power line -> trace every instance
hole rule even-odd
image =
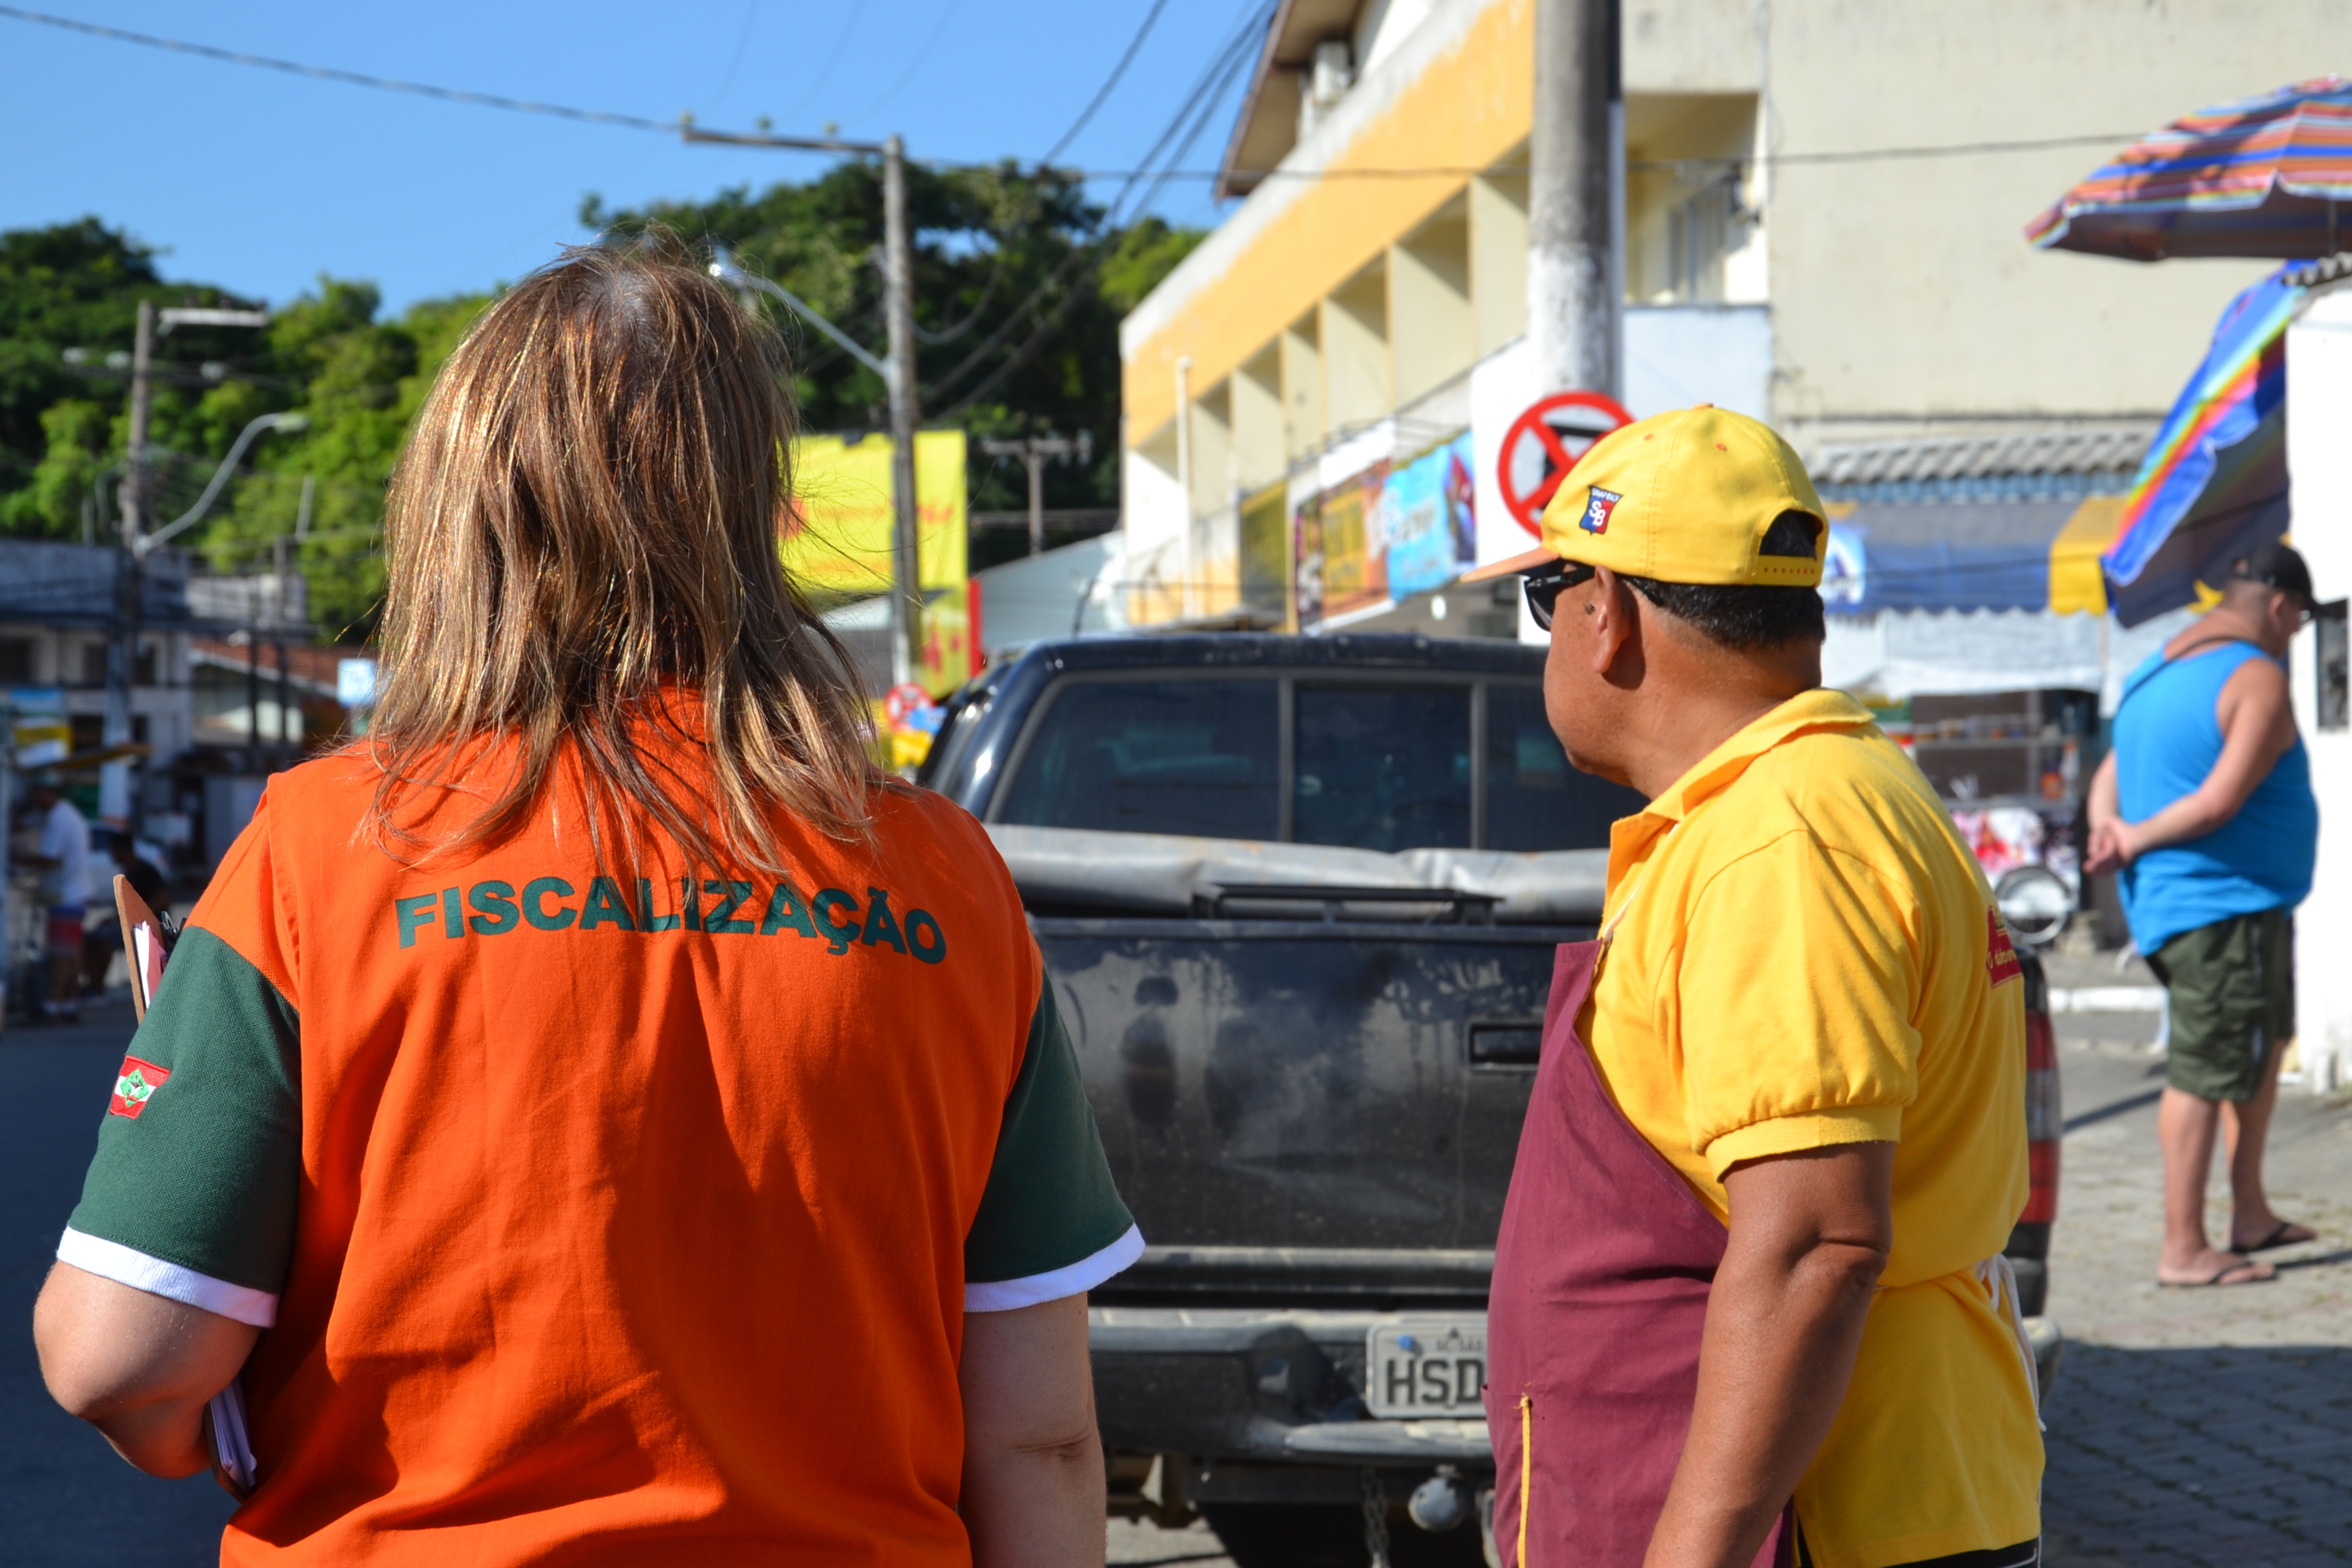
[[[1171,120],[1144,156],[1145,168],[1129,174],[1123,187],[1106,206],[1095,240],[1074,247],[1057,266],[966,358],[926,390],[928,396],[938,396],[976,367],[1053,289],[1085,270],[1058,303],[1051,316],[1007,363],[1024,361],[1041,341],[1039,333],[1050,331],[1107,260],[1118,234],[1119,209],[1156,160],[1205,102],[1213,106],[1230,77],[1238,52],[1265,25],[1272,7],[1264,5],[1253,11],[1210,60]],[[961,411],[986,389],[992,389],[1008,372],[1001,365],[979,388],[966,394],[941,418]],[[1183,146],[1172,156],[1181,158]]]
[[[148,47],[319,79],[476,106],[647,132],[754,145],[792,144],[795,138],[691,130],[688,122],[569,106],[425,84],[261,56],[96,24],[1,4],[0,16]],[[1627,167],[1636,172],[1671,171],[1693,166],[1769,167],[1929,160],[2130,144],[2141,139],[2143,132],[2116,132],[2026,139],[1724,157],[1633,161]],[[1432,165],[1413,167],[1238,170],[1232,173],[1253,179],[1316,180],[1459,178],[1526,172],[1517,165]],[[1072,176],[1086,180],[1214,181],[1227,172],[1214,169],[1156,170],[1150,166],[1157,148],[1139,169],[1070,170]],[[985,169],[994,165],[981,162],[923,160],[929,167]]]
[[[709,100],[709,106],[714,109],[723,101],[737,75],[746,52],[758,15],[759,0],[749,0],[743,23],[740,30],[733,56],[719,87]]]
[[[866,0],[854,0],[841,31],[824,62],[801,97],[784,113],[784,118],[790,121],[813,100],[829,79],[862,16]]]
[[[894,100],[914,78],[943,35],[962,0],[947,0],[930,32],[909,60],[898,78],[882,94],[851,118],[861,122]]]
[[[1738,169],[1935,160],[1948,157],[1994,155],[2130,142],[2135,135],[2117,132],[2012,141],[1752,155],[1629,160],[1624,166],[1633,173],[1677,172],[1696,168]],[[1320,181],[1460,178],[1528,174],[1527,164],[1511,164],[1245,170],[1190,169],[1162,172],[1162,180],[1212,181],[1227,176],[1261,181],[1286,179]],[[1128,178],[1150,171],[1088,170],[1074,172],[1087,181]]]
[[[1262,31],[1267,16],[1262,9],[1247,18],[1194,90],[1197,110],[1189,100],[1154,147],[1154,154],[1190,114],[1191,125],[1170,155],[1171,163],[1181,160],[1190,152],[1240,69],[1248,65],[1255,54],[1254,35]],[[1057,331],[1071,308],[1092,289],[1110,254],[1118,231],[1107,217],[1106,233],[1084,274],[1041,320],[1028,340],[941,416],[950,418],[983,397],[1031,361]],[[1148,207],[1167,183],[1164,175],[1148,189],[1137,207]],[[1111,207],[1113,213],[1135,183],[1131,179]]]
[[[1050,164],[1082,132],[1108,99],[1137,55],[1167,4],[1167,0],[1154,0],[1129,44],[1098,90],[1072,125],[1039,160],[1041,164]]]
[[[635,115],[582,109],[384,78],[337,68],[306,64],[121,29],[7,5],[0,5],[0,16],[163,50],[320,79],[479,106],[667,133],[678,131],[678,122],[656,121]]]

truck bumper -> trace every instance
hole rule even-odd
[[[1089,1335],[1102,1442],[1113,1454],[1182,1457],[1188,1493],[1197,1499],[1217,1490],[1216,1471],[1225,1466],[1233,1484],[1260,1494],[1274,1477],[1244,1475],[1269,1467],[1328,1469],[1299,1496],[1349,1498],[1363,1468],[1433,1472],[1441,1466],[1474,1477],[1490,1474],[1495,1460],[1484,1418],[1372,1419],[1361,1402],[1370,1330],[1396,1315],[1367,1310],[1216,1309],[1112,1306],[1089,1309]],[[2045,1393],[2056,1375],[2064,1341],[2056,1322],[2036,1316],[2027,1326]]]
[[[1399,1315],[1368,1310],[1213,1309],[1113,1306],[1090,1309],[1090,1340],[1099,1421],[1105,1447],[1114,1452],[1185,1456],[1193,1470],[1219,1466],[1331,1467],[1349,1498],[1363,1467],[1429,1471],[1443,1464],[1467,1473],[1492,1469],[1492,1452],[1484,1418],[1369,1419],[1361,1401],[1367,1338],[1372,1328]]]

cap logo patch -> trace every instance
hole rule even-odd
[[[1580,521],[1580,527],[1585,531],[1598,535],[1605,534],[1614,507],[1624,499],[1621,493],[1609,491],[1598,487],[1590,487],[1588,503]]]
[[[154,1093],[172,1075],[170,1070],[134,1057],[126,1056],[110,1102],[109,1114],[132,1119],[139,1118]]]

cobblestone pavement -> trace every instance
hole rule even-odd
[[[2277,1283],[2198,1290],[2159,1289],[2153,1279],[2161,1223],[2160,1163],[2155,1138],[2155,1096],[2164,1083],[2164,1064],[2149,1053],[2155,1014],[2058,1016],[2067,1119],[2059,1218],[2053,1236],[2049,1310],[2067,1334],[2066,1359],[2047,1403],[2049,1467],[2043,1493],[2050,1563],[2059,1568],[2256,1567],[2352,1563],[2352,1098],[2324,1102],[2292,1086],[2284,1090],[2271,1141],[2267,1183],[2276,1209],[2322,1233],[2316,1243],[2264,1255],[2280,1268]],[[2051,961],[2053,985],[2151,984],[2143,968],[2118,977],[2112,961]],[[2227,1184],[2215,1181],[2209,1221],[2217,1238],[2228,1234]]]

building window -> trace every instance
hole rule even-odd
[[[82,684],[89,686],[105,686],[107,681],[108,646],[102,643],[84,644],[82,650]]]
[[[2347,601],[2339,600],[2319,606],[2315,621],[2317,727],[2324,731],[2344,731],[2352,725],[2347,723]]]
[[[31,639],[20,637],[0,638],[0,682],[14,684],[30,683],[34,679],[34,644]]]
[[[1737,189],[1732,182],[1725,181],[1708,185],[1669,210],[1667,228],[1668,291],[1679,301],[1720,300],[1724,294],[1724,260],[1731,247]]]

